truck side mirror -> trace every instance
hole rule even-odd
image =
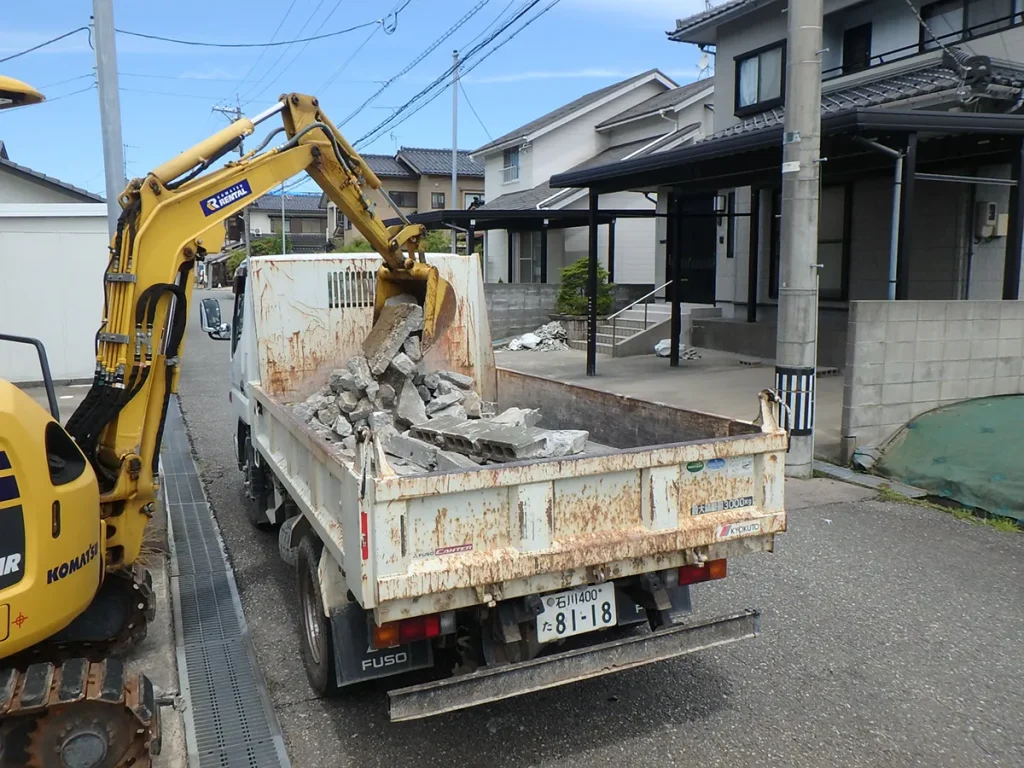
[[[209,335],[211,339],[220,340],[228,340],[230,336],[230,325],[222,321],[221,310],[219,300],[212,298],[201,299],[200,306],[200,324],[201,330]]]

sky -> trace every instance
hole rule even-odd
[[[451,36],[360,111],[356,109],[483,0],[173,0],[140,2],[114,0],[115,25],[122,30],[207,42],[242,43],[288,40],[369,24],[405,4],[397,17],[328,39],[271,48],[218,48],[187,46],[118,34],[117,43],[122,129],[128,178],[139,176],[221,128],[228,120],[211,107],[241,101],[244,113],[255,116],[284,92],[310,92],[351,142],[361,138],[451,65],[452,49],[468,49],[498,19],[519,7],[524,0],[488,0]],[[458,147],[472,149],[588,92],[656,67],[681,85],[697,78],[700,53],[693,45],[668,42],[665,35],[678,18],[704,10],[704,0],[559,0],[554,7],[464,77],[458,112]],[[13,161],[103,195],[103,160],[93,54],[86,32],[80,32],[43,49],[0,64],[0,73],[29,82],[49,98],[41,105],[0,112],[0,137]],[[0,59],[90,22],[92,0],[38,0],[32,3],[9,3],[0,32]],[[450,87],[430,104],[359,150],[392,154],[400,146],[450,148],[452,132],[452,101]],[[531,15],[550,3],[542,0]],[[312,192],[312,182],[298,189]]]

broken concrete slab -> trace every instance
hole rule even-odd
[[[462,454],[444,450],[438,450],[436,457],[436,469],[439,471],[457,471],[463,469],[472,469],[480,466],[477,462]]]
[[[347,414],[352,413],[356,408],[361,398],[356,392],[346,391],[339,394],[335,402],[340,411]]]
[[[537,456],[546,458],[555,457],[560,457],[578,454],[584,452],[589,436],[589,432],[584,430],[547,430],[545,450]]]
[[[337,405],[333,404],[328,404],[317,411],[317,417],[322,424],[329,428],[340,415],[340,411]]]
[[[446,370],[437,372],[439,379],[445,380],[464,390],[469,390],[473,388],[474,383],[471,377],[454,371]]]
[[[373,377],[366,357],[360,356],[355,356],[347,361],[347,367],[353,378],[355,385],[360,390],[365,390],[373,381]]]
[[[368,418],[368,425],[373,431],[378,431],[388,426],[394,426],[394,418],[392,414],[387,411],[380,410],[372,412]]]
[[[519,427],[532,427],[539,423],[541,416],[540,411],[536,409],[526,409],[514,407],[507,409],[491,420],[496,423]]]
[[[350,422],[343,416],[339,416],[334,422],[332,426],[333,431],[340,437],[343,438],[347,437],[353,434],[353,428]]]
[[[422,350],[420,337],[415,336],[410,336],[403,345],[403,352],[414,362],[419,362],[422,358]]]
[[[390,368],[396,371],[406,378],[411,378],[415,375],[417,368],[416,363],[409,358],[404,352],[400,352],[395,355],[390,364]]]
[[[446,444],[445,433],[450,430],[457,429],[467,423],[465,419],[447,416],[430,420],[410,427],[409,435],[418,439],[444,446]],[[472,450],[471,444],[468,440],[466,446]]]
[[[427,416],[431,414],[462,402],[466,394],[460,390],[455,390],[446,394],[438,395],[426,405],[426,410]]]
[[[428,402],[431,398],[431,394],[429,390],[425,386],[421,384],[416,387],[417,391],[424,402]]]
[[[468,418],[479,419],[482,414],[482,401],[479,395],[474,391],[466,392],[462,403]]]
[[[395,434],[389,436],[383,444],[386,453],[402,458],[428,470],[434,468],[438,451],[438,447],[428,442],[404,434]]]
[[[359,421],[368,419],[369,415],[375,410],[368,398],[363,398],[358,401],[356,406],[349,415],[349,419],[354,423]]]
[[[460,420],[466,420],[468,417],[467,412],[461,403],[457,403],[448,407],[430,414],[431,419],[438,417],[447,418],[456,418]]]
[[[370,370],[375,375],[381,375],[387,368],[404,343],[412,333],[423,329],[423,309],[416,304],[401,303],[384,306],[375,324],[361,346]]]
[[[338,369],[330,373],[328,385],[331,391],[336,394],[346,391],[354,391],[358,389],[352,374],[349,370]]]
[[[418,424],[427,421],[427,415],[424,403],[411,379],[407,381],[400,391],[395,412],[396,421],[406,425]]]
[[[377,381],[372,381],[365,389],[365,396],[369,399],[373,400],[373,399],[379,391],[380,387]]]
[[[357,441],[354,435],[353,435],[343,438],[341,442],[345,449],[353,453],[354,454],[356,450],[357,445]]]
[[[396,399],[396,392],[393,386],[389,384],[384,384],[379,386],[376,396],[370,398],[375,405],[380,410],[389,409],[394,407]]]
[[[495,461],[511,461],[536,457],[547,448],[547,431],[533,427],[522,427],[490,423],[488,428],[475,436],[474,443],[480,455]]]
[[[440,379],[436,373],[429,373],[424,375],[422,384],[432,392],[437,389]]]
[[[313,419],[315,412],[311,405],[304,403],[300,403],[292,406],[293,413],[304,423],[308,423]]]

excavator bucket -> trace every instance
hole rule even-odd
[[[422,341],[424,351],[430,348],[435,341],[451,323],[456,313],[457,299],[450,283],[440,276],[435,266],[420,262],[413,262],[410,268],[399,270],[393,270],[384,265],[379,269],[375,297],[374,322],[376,322],[385,303],[391,297],[404,294],[412,295],[423,308],[424,314],[424,327]]]

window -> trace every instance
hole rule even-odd
[[[541,283],[541,232],[535,231],[533,232],[523,232],[511,235],[514,239],[514,244],[518,252],[516,262],[518,283]]]
[[[842,74],[847,75],[869,68],[871,60],[871,39],[872,25],[869,23],[845,30],[843,37],[842,60]]]
[[[520,151],[518,146],[514,148],[506,149],[503,154],[503,169],[502,171],[503,183],[508,183],[519,179],[519,169]]]
[[[822,265],[819,271],[819,295],[820,299],[843,300],[848,299],[848,271],[852,190],[846,185],[834,185],[822,187],[819,208],[818,249],[818,263]]]
[[[964,5],[963,0],[942,0],[921,7],[921,16],[928,28],[921,27],[920,37],[922,50],[931,50],[939,47],[939,41],[947,45],[959,41],[962,37],[964,26]]]
[[[469,209],[476,201],[478,205],[482,205],[484,200],[484,192],[464,192],[464,208]]]
[[[784,84],[784,44],[778,44],[736,59],[736,116],[767,110],[782,103]]]
[[[431,192],[431,208],[437,210],[441,210],[445,208],[445,193],[441,192]]]
[[[968,3],[966,11],[967,15],[966,21],[967,33],[970,36],[979,36],[1010,27],[1014,21],[1013,14],[1013,0],[972,0]]]
[[[348,217],[344,217],[345,219],[345,230],[348,231],[352,230],[353,226],[352,222]]]
[[[389,192],[390,197],[399,208],[416,208],[418,204],[417,193],[414,191],[401,191],[398,190]]]
[[[277,234],[281,232],[281,218],[270,218],[271,232]],[[284,221],[284,231],[289,234],[292,230],[291,227],[292,221],[286,218]]]

